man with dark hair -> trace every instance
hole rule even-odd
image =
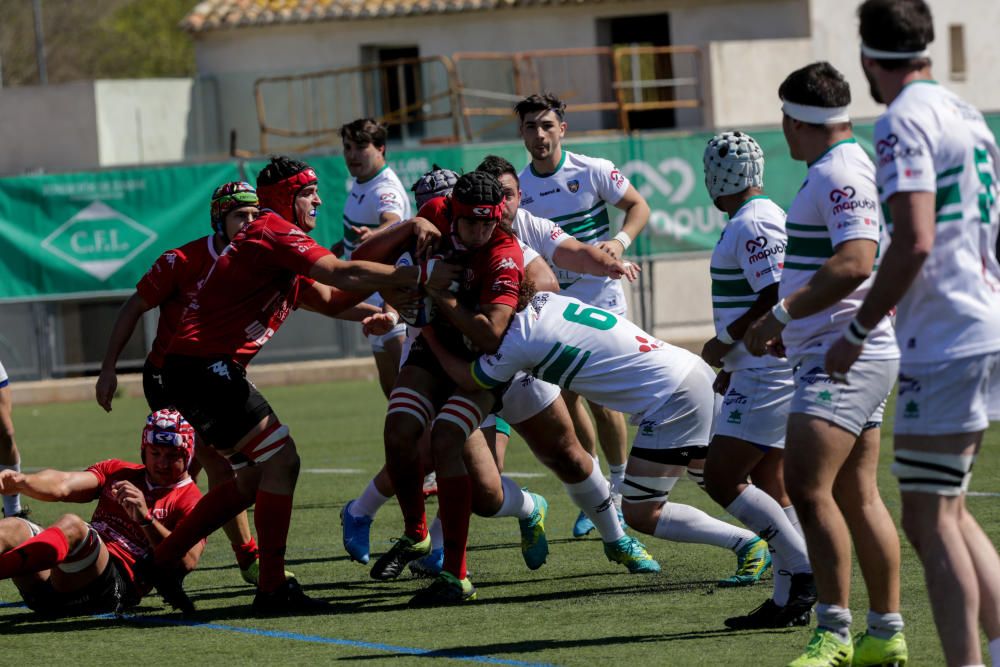
[[[410,203],[406,190],[386,161],[386,127],[369,118],[361,118],[344,125],[341,130],[345,163],[353,180],[343,212],[343,258],[349,259],[353,250],[375,230],[410,217]],[[366,301],[397,318],[397,324],[384,336],[368,336],[383,392],[387,397],[395,381],[406,331],[406,325],[398,322],[398,316],[391,308],[386,308],[384,300],[377,292]]]
[[[1000,420],[1000,266],[993,251],[998,235],[997,185],[1000,180],[1000,150],[980,111],[933,81],[928,46],[935,36],[930,11],[924,0],[870,0],[860,5],[861,61],[875,100],[889,106],[876,123],[874,137],[878,161],[877,182],[893,238],[871,290],[826,357],[830,373],[853,373],[871,346],[870,329],[895,307],[896,333],[902,356],[894,430],[895,460],[892,469],[901,489],[903,529],[921,559],[938,633],[948,665],[982,665],[979,626],[985,631],[994,666],[1000,662],[1000,562],[996,548],[972,515],[965,501],[973,464],[990,421]]]
[[[821,61],[792,72],[779,87],[783,113],[782,125],[792,158],[808,163],[807,177],[788,210],[786,227],[788,239],[776,306],[752,325],[744,338],[747,349],[758,357],[783,345],[793,368],[795,391],[790,404],[784,459],[786,487],[801,520],[818,596],[816,631],[804,654],[790,664],[796,667],[852,664],[872,665],[905,662],[907,654],[899,603],[900,552],[897,532],[876,487],[882,413],[898,367],[899,353],[888,318],[877,318],[863,358],[848,376],[825,373],[823,356],[868,293],[879,248],[881,224],[872,162],[854,139],[848,111],[851,90],[842,75],[829,64]],[[867,631],[852,645],[849,599],[852,537],[867,589],[870,607]]]
[[[339,301],[352,306],[361,294],[384,288],[415,288],[422,279],[423,283],[449,285],[456,271],[440,266],[432,273],[417,267],[392,267],[368,262],[342,261],[310,238],[321,202],[316,172],[301,161],[275,156],[258,176],[257,188],[264,214],[244,226],[202,280],[200,290],[192,297],[166,350],[164,377],[167,396],[205,440],[227,457],[236,473],[235,478],[210,490],[191,515],[154,551],[154,565],[174,560],[192,544],[249,505],[256,504],[255,519],[259,539],[260,573],[253,611],[259,614],[292,613],[322,610],[325,605],[307,597],[294,579],[285,579],[284,555],[300,458],[287,426],[283,426],[266,400],[246,378],[245,367],[281,325],[298,302],[315,299],[334,312]],[[192,605],[167,578],[158,578],[159,591],[186,608]]]
[[[433,420],[432,441],[445,550],[443,569],[431,586],[414,597],[410,604],[422,606],[474,599],[476,592],[466,575],[465,552],[472,501],[471,479],[463,457],[462,446],[484,420],[493,398],[457,390],[441,369],[439,362],[420,335],[409,348],[389,400],[385,426],[386,465],[404,517],[404,535],[371,567],[371,577],[381,580],[395,578],[408,562],[428,554],[431,549],[424,508],[422,463],[415,444]],[[496,179],[479,171],[460,176],[449,196],[429,200],[420,211],[421,216],[377,233],[360,249],[371,253],[373,248],[395,248],[397,253],[410,245],[422,226],[431,224],[440,235],[439,259],[432,259],[426,266],[437,267],[444,261],[463,267],[462,278],[453,288],[428,284],[428,293],[433,297],[435,313],[429,323],[451,348],[471,359],[478,350],[495,350],[513,314],[523,276],[523,255],[509,225],[503,222],[502,190]],[[521,494],[526,509],[537,510],[541,518],[545,509],[536,507],[532,494]]]
[[[20,455],[14,437],[14,424],[11,416],[12,410],[12,401],[8,375],[2,363],[0,363],[0,471],[9,470],[20,472]],[[3,511],[3,517],[27,517],[30,512],[21,506],[19,493],[10,493],[2,495]]]
[[[564,120],[565,104],[552,94],[528,96],[513,108],[519,119],[519,131],[532,162],[520,173],[520,187],[524,194],[520,204],[532,214],[557,222],[566,233],[619,259],[648,222],[650,210],[646,201],[612,162],[565,151],[561,146],[567,127]],[[613,499],[620,509],[621,498],[620,485],[624,478],[627,453],[627,430],[624,415],[596,404],[590,404],[597,426],[596,436],[583,402],[570,390],[565,395],[581,443],[596,460],[596,443],[598,434],[602,449],[608,458]],[[620,316],[626,316],[627,306],[620,281],[609,277],[591,276],[556,267],[562,293],[579,299],[585,303],[612,311]],[[611,237],[608,204],[625,211],[622,231]],[[574,536],[581,537],[594,528],[582,513],[574,526]]]

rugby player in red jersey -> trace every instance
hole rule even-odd
[[[443,581],[455,595],[471,598],[476,593],[466,577],[465,548],[472,505],[471,479],[463,461],[461,444],[479,427],[486,413],[478,405],[493,403],[468,392],[458,392],[420,336],[409,349],[389,401],[385,425],[386,464],[404,517],[404,536],[372,566],[371,577],[378,579],[395,578],[406,563],[431,551],[422,494],[423,469],[415,443],[436,415],[435,428],[459,430],[463,437],[447,439],[459,443],[456,451],[434,451],[440,510],[445,546],[444,578],[435,579],[435,594]],[[430,222],[441,235],[438,251],[451,264],[463,267],[456,294],[429,284],[437,312],[430,325],[452,349],[463,350],[472,359],[476,350],[495,350],[513,314],[523,273],[523,254],[508,224],[500,224],[503,216],[503,191],[494,176],[474,171],[459,178],[450,196],[433,199],[420,208],[420,217],[376,233],[358,252],[392,238],[398,247]],[[420,604],[421,593],[411,603]]]
[[[316,174],[307,164],[285,157],[274,157],[258,176],[257,188],[264,210],[261,216],[244,226],[202,280],[200,288],[189,303],[167,348],[163,370],[167,396],[206,441],[228,458],[236,477],[214,488],[169,538],[156,548],[150,570],[154,572],[251,504],[256,504],[255,520],[260,548],[260,573],[253,611],[261,615],[319,611],[327,606],[306,596],[294,578],[285,578],[284,556],[299,462],[293,439],[264,398],[246,378],[245,367],[280,326],[297,303],[310,304],[330,312],[353,305],[376,289],[388,296],[424,283],[429,287],[448,286],[458,270],[442,264],[433,268],[433,275],[421,267],[393,267],[374,263],[340,260],[308,235],[315,227],[317,210],[321,205]],[[159,591],[183,609],[191,606],[175,580],[154,573]]]
[[[41,501],[86,503],[98,501],[90,523],[75,514],[65,514],[45,530],[25,518],[0,519],[0,579],[11,578],[29,608],[48,616],[118,612],[136,604],[150,589],[150,584],[137,575],[135,561],[170,534],[178,522],[193,509],[201,494],[187,473],[194,451],[194,429],[174,410],[160,410],[148,416],[141,438],[141,465],[113,459],[96,463],[84,471],[66,472],[50,469],[27,475],[13,470],[0,471],[0,493],[21,493]],[[198,542],[169,565],[186,574],[196,566],[205,544]]]

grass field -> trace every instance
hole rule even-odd
[[[515,437],[508,450],[507,469],[551,501],[547,524],[551,551],[547,565],[535,572],[527,571],[520,557],[516,519],[473,520],[469,551],[470,576],[479,590],[479,601],[461,608],[408,611],[405,601],[427,582],[404,575],[398,582],[382,583],[369,579],[366,567],[349,561],[341,548],[338,512],[345,502],[359,493],[381,463],[384,400],[374,383],[357,382],[267,389],[266,394],[298,442],[303,461],[288,549],[288,565],[311,594],[332,601],[336,612],[328,616],[259,620],[245,616],[254,591],[242,582],[223,534],[214,535],[198,569],[186,581],[199,611],[192,621],[183,620],[151,595],[131,619],[86,617],[39,623],[19,602],[15,587],[3,580],[0,588],[0,664],[39,665],[68,660],[75,664],[244,664],[423,663],[429,658],[498,664],[623,665],[782,665],[802,651],[811,630],[729,632],[721,623],[725,617],[750,610],[768,596],[770,580],[749,589],[716,589],[714,580],[731,574],[736,562],[728,551],[643,538],[664,569],[660,575],[633,576],[605,559],[598,538],[574,540],[569,531],[576,512],[559,484]],[[24,466],[79,469],[106,457],[136,460],[145,404],[136,399],[120,399],[109,416],[92,403],[17,407],[14,416]],[[916,556],[903,540],[903,609],[912,665],[943,664]],[[1000,540],[1000,429],[992,429],[973,478],[970,506],[995,542]],[[373,525],[373,554],[381,553],[402,530],[398,507],[390,502]],[[28,500],[35,520],[43,526],[69,510],[88,518],[93,507],[49,504]],[[671,497],[701,507],[716,517],[724,514],[703,492],[684,480]],[[899,495],[888,469],[890,440],[883,440],[882,491],[889,508],[898,519]],[[855,567],[852,602],[856,629],[862,629],[867,608],[863,585]]]

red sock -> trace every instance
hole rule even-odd
[[[425,511],[425,499],[423,493],[423,476],[422,467],[418,462],[416,469],[408,467],[404,470],[399,467],[386,464],[404,520],[404,535],[418,542],[423,540],[427,537],[428,533]]]
[[[471,512],[471,478],[467,475],[457,477],[444,478],[438,477],[439,516],[441,521],[444,543],[444,562],[443,569],[461,580],[467,576],[466,565],[466,550]]]
[[[272,592],[285,583],[284,569],[286,545],[292,510],[292,495],[280,495],[258,490],[254,516],[254,521],[260,541],[259,546],[259,566],[260,570],[258,587],[261,592]]]
[[[0,579],[4,579],[49,569],[63,561],[69,552],[69,544],[66,536],[59,528],[50,527],[16,547],[0,555]]]
[[[233,478],[212,489],[198,501],[195,507],[154,550],[154,562],[158,565],[170,564],[181,559],[193,546],[219,528],[251,505],[251,501],[244,498],[237,488],[236,482]]]
[[[254,563],[259,556],[257,544],[252,536],[246,543],[240,545],[231,543],[231,547],[234,552],[238,565],[240,569],[245,569]]]

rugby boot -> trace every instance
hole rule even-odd
[[[373,519],[367,516],[356,517],[350,514],[349,508],[356,500],[351,500],[341,509],[342,537],[344,548],[352,560],[366,565],[370,559],[370,532]]]
[[[429,586],[415,594],[408,603],[410,607],[420,608],[457,605],[477,599],[477,593],[475,588],[467,578],[460,580],[449,572],[442,571]]]
[[[771,557],[766,542],[759,537],[755,537],[737,551],[737,569],[734,575],[718,582],[719,587],[740,587],[752,585],[758,581],[771,565]]]
[[[790,611],[785,607],[778,605],[770,598],[759,606],[744,616],[738,616],[725,619],[724,623],[726,627],[736,630],[805,626],[809,624],[811,612],[807,609],[797,615],[793,615],[794,610]]]
[[[581,538],[593,531],[596,527],[589,517],[581,510],[573,526],[572,533],[574,538]]]
[[[538,494],[530,493],[535,505],[534,510],[528,518],[518,520],[521,536],[521,549],[523,558],[529,570],[537,570],[544,564],[549,552],[544,523],[548,508],[548,504],[545,498]]]
[[[241,578],[248,584],[255,586],[257,586],[259,579],[259,560],[255,559],[248,567],[240,569]],[[295,574],[285,569],[284,574],[287,579],[295,578]]]
[[[797,618],[805,614],[807,619],[817,601],[817,596],[814,579],[812,573],[799,573],[791,576],[791,580],[788,600],[783,608],[788,618]]]
[[[848,667],[852,664],[853,652],[853,643],[843,643],[832,631],[817,627],[804,653],[790,663],[787,667]]]
[[[605,554],[610,561],[619,563],[626,566],[631,574],[659,572],[661,568],[657,562],[648,552],[643,544],[634,537],[626,535],[615,542],[609,543],[604,543]]]
[[[303,590],[295,578],[289,578],[273,592],[258,591],[253,601],[251,609],[253,615],[258,617],[271,616],[293,616],[333,612],[332,606],[327,602],[309,597]]]
[[[138,578],[143,579],[151,584],[161,596],[166,603],[186,616],[195,613],[195,606],[183,588],[183,577],[175,570],[159,567],[154,564],[153,554],[150,552],[136,562],[134,570]]]
[[[411,561],[408,566],[412,574],[419,577],[425,577],[432,578],[440,574],[443,568],[444,558],[444,552],[442,547],[438,549],[433,549],[430,554],[421,558]]]
[[[3,514],[3,518],[16,518],[27,519],[31,514],[31,510],[26,506],[22,505],[21,509],[17,512],[13,513],[8,516],[4,510]]]
[[[404,535],[395,542],[390,550],[381,556],[370,569],[370,577],[377,580],[388,580],[397,578],[407,564],[411,561],[429,554],[431,550],[431,542],[429,534],[423,540],[416,542]]]
[[[882,639],[865,632],[856,634],[854,641],[854,653],[852,665],[856,667],[904,667],[908,660],[908,651],[905,638],[902,632],[898,632],[887,639]]]

